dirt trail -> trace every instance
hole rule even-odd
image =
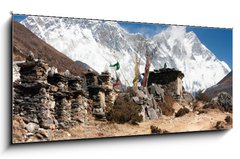
[[[224,127],[219,127],[228,129],[232,127],[231,123],[227,124],[225,120],[228,115],[232,118],[232,113],[223,112],[217,109],[208,109],[205,113],[197,114],[197,112],[191,112],[180,117],[168,116],[163,116],[159,119],[142,122],[138,125],[122,124],[118,124],[106,121],[97,121],[93,118],[84,124],[77,125],[67,130],[60,129],[48,130],[42,131],[42,136],[48,137],[46,138],[40,139],[36,136],[32,136],[24,128],[23,120],[20,118],[16,118],[13,123],[14,141],[15,143],[22,142],[36,142],[43,141],[62,140],[77,139],[96,138],[120,136],[138,135],[142,135],[151,134],[151,130],[150,127],[153,126],[157,127],[159,129],[168,131],[169,133],[186,132],[193,131],[216,130],[215,126],[216,126],[218,122],[224,123]],[[30,135],[31,137],[25,138],[26,135]]]
[[[215,130],[214,126],[216,125],[217,121],[224,121],[227,115],[233,116],[232,115],[215,109],[212,109],[205,113],[197,115],[195,112],[191,112],[181,117],[176,118],[172,116],[170,117],[164,116],[158,119],[139,123],[139,125],[122,124],[110,123],[111,122],[91,121],[85,125],[80,125],[70,129],[67,133],[54,138],[54,140],[69,139],[93,138],[117,136],[138,135],[151,134],[150,126],[153,125],[159,128],[164,129],[170,132],[181,132],[194,131]]]

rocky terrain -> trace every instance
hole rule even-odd
[[[13,143],[33,142],[59,140],[106,137],[132,135],[137,135],[171,133],[191,131],[216,130],[232,128],[232,98],[228,93],[224,92],[213,98],[211,102],[200,101],[196,101],[186,91],[180,99],[173,96],[165,95],[162,85],[152,85],[147,88],[139,87],[130,87],[126,90],[118,90],[114,89],[108,72],[104,72],[99,75],[93,72],[87,72],[84,78],[72,75],[69,71],[59,73],[52,67],[40,59],[35,59],[33,53],[30,53],[23,62],[18,63],[20,78],[14,81],[13,104],[13,123],[12,127],[13,131]]]
[[[26,57],[29,51],[33,51],[35,58],[40,58],[46,61],[49,65],[54,66],[60,71],[64,71],[69,70],[72,74],[77,75],[81,74],[87,71],[88,70],[83,67],[81,67],[72,60],[65,55],[58,51],[54,48],[45,42],[40,39],[34,34],[19,23],[15,21],[12,21],[13,30],[13,39],[12,43],[13,47],[13,60],[16,61],[20,61],[25,60]]]
[[[12,117],[12,143],[18,143],[60,140],[94,138],[120,136],[171,133],[193,131],[216,130],[228,129],[232,127],[232,95],[225,90],[220,91],[207,100],[201,96],[196,98],[186,91],[182,85],[182,81],[185,77],[184,73],[179,70],[168,68],[163,68],[152,71],[147,87],[137,86],[133,86],[122,89],[114,86],[116,79],[112,78],[111,73],[107,70],[99,73],[95,71],[81,61],[75,62],[37,37],[28,30],[18,23],[13,22],[13,94]],[[229,83],[229,75],[218,83],[219,88],[223,82],[229,88],[233,87]]]
[[[210,98],[211,98],[215,97],[218,93],[222,92],[226,92],[231,95],[232,95],[232,71],[230,72],[220,81],[215,85],[211,87],[210,87],[204,91],[204,94]]]

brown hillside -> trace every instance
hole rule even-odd
[[[76,75],[80,75],[86,72],[87,70],[88,69],[82,67],[69,58],[65,55],[58,51],[48,44],[39,38],[34,34],[22,25],[16,21],[12,21],[12,25],[13,41],[12,43],[13,47],[13,60],[15,61],[20,60],[24,60],[27,54],[31,51],[33,52],[36,58],[40,58],[44,60],[51,66],[58,68],[58,70],[62,72],[66,70],[69,70],[72,74]]]
[[[230,94],[231,96],[232,94],[232,71],[226,75],[222,80],[215,85],[207,89],[204,93],[204,94],[210,98],[212,98],[216,96],[217,96],[218,93],[222,92],[226,92]]]

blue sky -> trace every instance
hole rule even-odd
[[[195,27],[187,26],[187,32],[192,31],[197,35],[201,42],[221,60],[226,62],[232,70],[232,29],[209,28],[205,27]],[[120,25],[130,33],[139,33],[143,34],[147,38],[151,37],[160,32],[168,26],[169,25],[159,24],[139,23],[119,22],[118,22]],[[13,19],[17,21],[20,21],[26,18],[28,16],[22,15],[13,15]]]
[[[202,43],[212,52],[217,56],[217,58],[221,60],[221,61],[225,61],[232,70],[232,29],[213,28],[201,27],[195,27],[187,26],[186,30],[187,32],[192,31],[196,34]],[[160,32],[168,26],[169,25],[159,24],[153,24],[135,23],[123,22],[119,22],[120,25],[130,33],[140,33],[144,35],[147,38],[151,37]]]
[[[122,27],[130,33],[139,33],[143,34],[146,38],[149,38],[157,34],[163,30],[163,29],[167,27],[167,25],[154,24],[142,23],[136,23],[122,22],[118,22],[120,25]]]
[[[13,15],[13,18],[14,20],[19,22],[25,19],[27,16],[23,15],[19,15],[15,14],[17,15]]]
[[[213,28],[209,28],[203,27],[205,28],[197,27],[187,27],[187,31],[192,31],[197,35],[201,42],[221,60],[226,62],[231,69],[232,69],[232,29]]]

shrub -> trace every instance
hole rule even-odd
[[[164,96],[164,102],[160,102],[159,105],[160,109],[162,110],[162,114],[167,116],[171,116],[173,115],[175,111],[172,106],[173,106],[173,104],[177,101],[171,96]]]
[[[173,106],[166,102],[163,103],[160,103],[159,106],[161,108],[162,112],[162,114],[168,116],[172,116],[174,113],[174,109],[171,107]]]
[[[171,106],[177,101],[171,96],[165,96],[164,99],[164,101],[170,105]]]
[[[140,115],[142,108],[142,107],[134,103],[129,94],[127,93],[126,93],[119,96],[118,97],[115,102],[115,103],[112,108],[111,108],[107,114],[107,119],[114,122],[121,124],[126,123],[134,124],[135,125],[142,121],[143,119],[142,115]]]
[[[177,113],[176,112],[175,117],[179,117],[183,116],[188,113],[190,112],[189,109],[184,107],[184,108],[179,109]]]
[[[168,131],[167,130],[163,130],[161,129],[156,126],[151,125],[150,127],[152,135],[153,134],[159,134],[168,133]]]
[[[216,125],[214,126],[217,130],[221,130],[226,128],[225,123],[222,121],[217,121]]]
[[[226,116],[225,120],[227,124],[232,125],[232,116],[231,118],[228,114],[228,116]]]

